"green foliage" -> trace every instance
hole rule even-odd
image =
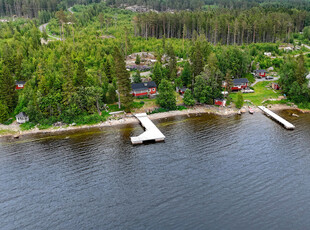
[[[195,101],[193,96],[191,90],[187,89],[186,90],[184,94],[183,101],[185,105],[192,106],[195,104]]]
[[[210,72],[206,71],[202,72],[202,74],[196,77],[194,88],[194,97],[198,102],[202,103],[213,104],[213,99],[217,98],[221,96],[221,86],[218,82],[214,75],[210,75]]]
[[[15,83],[12,75],[8,67],[7,66],[3,66],[3,68],[1,72],[0,73],[0,101],[7,106],[7,113],[9,113],[13,111],[17,103],[17,94],[15,88]],[[4,108],[5,107],[1,108],[4,109]]]
[[[136,83],[141,83],[142,81],[141,77],[140,72],[141,71],[137,70],[136,74],[133,75],[133,82]]]
[[[8,113],[8,109],[6,105],[0,101],[0,123],[3,123],[8,120],[9,115]]]
[[[236,107],[239,109],[243,107],[244,101],[243,96],[241,92],[238,92],[237,97],[237,101],[235,103]]]
[[[145,103],[143,101],[137,102],[134,101],[131,106],[131,108],[137,108],[135,109],[142,108],[143,107]]]
[[[130,106],[133,100],[131,93],[130,95],[131,89],[131,85],[130,76],[126,69],[124,60],[118,48],[116,46],[114,49],[115,62],[116,70],[116,74],[118,86],[118,90],[120,97],[120,101],[123,106],[124,106],[126,111],[130,111]]]
[[[195,76],[199,75],[203,70],[204,64],[204,60],[201,51],[201,46],[200,42],[197,41],[194,46],[193,49],[191,57],[192,65],[192,71],[194,75]]]
[[[251,73],[247,73],[245,76],[245,78],[247,78],[250,83],[251,84],[255,82],[255,78]]]
[[[152,79],[156,84],[157,85],[159,85],[163,78],[163,74],[162,71],[163,69],[160,63],[158,62],[156,62],[154,66],[153,72]]]
[[[141,62],[139,53],[136,57],[135,64],[139,65]]]
[[[184,85],[186,86],[190,86],[192,83],[192,75],[190,66],[189,62],[186,62],[184,66],[184,68],[181,74],[181,78]]]
[[[176,97],[174,89],[171,83],[165,79],[161,81],[158,88],[159,94],[156,101],[158,105],[165,109],[172,110],[176,109]]]
[[[308,72],[306,68],[306,64],[303,55],[299,55],[295,60],[291,57],[286,58],[280,70],[280,77],[279,82],[283,91],[288,97],[290,99],[294,102],[299,104],[304,103],[308,103],[310,100],[310,91],[308,87],[308,83],[306,77]]]
[[[35,126],[35,124],[31,122],[28,122],[21,124],[20,127],[22,131],[33,129]]]

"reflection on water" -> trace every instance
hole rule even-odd
[[[142,133],[143,129],[135,124],[118,127],[91,129],[78,132],[70,132],[56,136],[36,135],[15,141],[3,139],[0,144],[0,229],[185,229],[307,229],[309,225],[310,201],[310,115],[300,114],[299,118],[290,116],[291,111],[284,111],[279,114],[297,126],[295,131],[287,131],[278,124],[261,114],[226,117],[207,115],[199,117],[177,117],[154,121],[166,137],[166,142],[162,143],[134,146],[130,145],[130,137]]]

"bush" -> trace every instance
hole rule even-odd
[[[31,122],[27,122],[25,123],[20,125],[20,127],[22,131],[27,130],[33,129],[35,126],[35,124]]]
[[[244,101],[243,96],[241,92],[238,92],[237,96],[237,100],[235,104],[237,105],[235,106],[239,109],[243,107]]]
[[[187,90],[185,91],[183,101],[185,105],[192,106],[195,104],[195,101],[191,92],[189,89],[185,89]]]

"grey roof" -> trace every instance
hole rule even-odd
[[[20,85],[20,84],[24,85],[26,82],[27,81],[16,81],[16,85]]]
[[[262,70],[256,70],[253,72],[258,73],[263,73],[268,72],[264,69],[260,69]]]
[[[247,83],[249,82],[247,78],[239,78],[237,79],[233,79],[233,82],[234,84]]]
[[[156,83],[153,81],[149,82],[139,83],[132,83],[132,85],[131,85],[133,90],[143,90],[151,88],[153,88],[157,87]]]
[[[24,118],[28,117],[26,113],[22,112],[20,112],[17,116],[16,114],[16,118]]]

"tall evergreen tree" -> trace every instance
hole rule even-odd
[[[87,75],[85,70],[84,63],[80,60],[79,62],[78,60],[77,72],[76,70],[75,86],[79,87],[82,86],[86,86]]]
[[[13,111],[17,103],[17,94],[15,88],[15,82],[9,69],[7,66],[3,66],[2,72],[0,74],[0,101],[6,105],[9,113]]]
[[[198,76],[203,70],[204,66],[204,60],[201,51],[201,47],[199,42],[195,42],[195,43],[191,57],[192,65],[192,71],[194,75],[194,76]]]
[[[114,56],[115,62],[116,74],[118,90],[120,97],[120,101],[121,105],[125,107],[126,111],[130,111],[130,107],[132,102],[133,102],[133,98],[131,94],[130,95],[131,90],[131,86],[130,75],[126,69],[126,65],[123,57],[120,52],[120,51],[116,46],[114,49]]]

